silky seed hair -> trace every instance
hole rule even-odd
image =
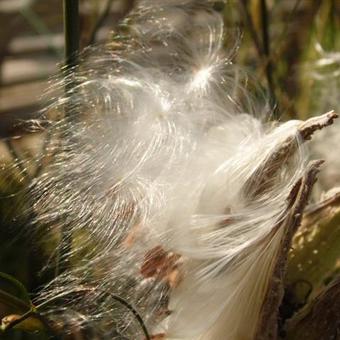
[[[52,81],[46,96],[47,103],[41,119],[49,120],[47,148],[42,171],[30,187],[35,235],[53,250],[47,266],[58,264],[57,277],[44,287],[36,302],[48,317],[63,322],[65,331],[72,331],[75,324],[97,339],[145,339],[142,328],[132,311],[113,297],[118,295],[138,312],[150,335],[159,335],[166,339],[197,340],[249,339],[255,334],[257,319],[283,231],[274,227],[286,217],[287,198],[293,186],[303,173],[306,160],[298,135],[298,121],[282,124],[269,122],[270,109],[266,103],[266,96],[259,90],[254,93],[251,78],[232,61],[238,42],[233,32],[225,32],[222,19],[209,1],[175,0],[142,0],[122,25],[119,32],[108,45],[88,48],[82,55],[80,64],[75,69]],[[282,163],[272,163],[267,177],[263,167],[286,138],[295,140],[295,152]]]

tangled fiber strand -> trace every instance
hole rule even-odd
[[[78,69],[52,84],[48,94],[50,101],[45,110],[45,117],[53,114],[60,117],[67,107],[69,116],[51,120],[49,153],[53,155],[31,187],[36,228],[43,236],[64,234],[58,246],[60,271],[54,281],[44,288],[39,298],[47,308],[46,315],[62,317],[68,323],[93,328],[100,339],[119,338],[119,333],[131,339],[143,338],[140,328],[129,311],[102,292],[109,292],[122,298],[138,310],[151,334],[157,334],[167,339],[251,339],[256,331],[257,317],[284,230],[274,228],[284,218],[288,208],[287,198],[294,185],[304,173],[306,157],[301,145],[297,121],[280,125],[266,122],[267,107],[249,94],[248,77],[230,61],[236,47],[226,54],[223,47],[223,21],[206,1],[172,0],[147,0],[140,3],[127,20],[129,30],[107,46],[88,49]],[[278,157],[272,157],[288,139],[292,147]],[[83,297],[77,293],[84,284],[96,288]],[[65,85],[72,82],[75,86],[64,94]]]

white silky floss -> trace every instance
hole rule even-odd
[[[227,340],[252,339],[255,333],[262,301],[283,231],[270,232],[285,217],[287,196],[304,169],[306,156],[299,146],[290,161],[279,166],[265,188],[255,195],[261,167],[288,136],[295,136],[298,146],[297,122],[282,124],[265,123],[267,108],[249,93],[247,76],[230,59],[234,52],[223,47],[223,21],[207,1],[151,0],[141,1],[128,20],[129,33],[127,37],[118,38],[110,45],[88,51],[77,72],[64,78],[51,89],[52,100],[46,110],[62,112],[67,104],[72,119],[62,119],[52,124],[51,133],[55,147],[53,159],[31,189],[39,228],[46,225],[59,230],[60,225],[76,240],[64,256],[73,265],[46,288],[41,297],[42,302],[52,300],[57,296],[66,298],[84,284],[122,297],[138,310],[151,334],[164,334],[165,339],[198,340]],[[124,306],[111,305],[99,294],[94,299],[70,300],[63,308],[54,306],[61,313],[81,312],[81,322],[97,321],[102,317],[111,317],[114,309],[133,340],[141,337],[140,329],[128,330],[134,320]],[[172,263],[169,270],[148,255],[154,249],[161,249],[159,257]],[[63,96],[59,90],[72,80],[78,85]],[[155,274],[145,274],[145,265],[154,260]],[[115,324],[120,329],[125,327]]]

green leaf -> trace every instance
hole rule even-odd
[[[1,272],[0,273],[0,289],[4,290],[9,293],[24,301],[24,302],[30,306],[32,306],[31,300],[27,291],[25,287],[22,283],[12,276],[8,274]]]
[[[5,273],[0,272],[0,303],[12,309],[17,312],[25,312],[32,309],[33,305],[29,296],[28,292],[23,284],[13,277]]]

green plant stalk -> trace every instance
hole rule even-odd
[[[20,299],[19,299],[11,294],[8,293],[0,289],[0,303],[10,307],[17,311],[24,312],[25,312],[31,308],[31,306],[30,306]]]
[[[19,281],[15,278],[10,275],[6,274],[7,273],[0,272],[0,283],[6,283],[13,287],[17,290],[16,295],[19,295],[20,295],[21,299],[22,300],[28,304],[29,306],[32,304],[28,293],[24,285]],[[18,298],[17,296],[15,297]]]

